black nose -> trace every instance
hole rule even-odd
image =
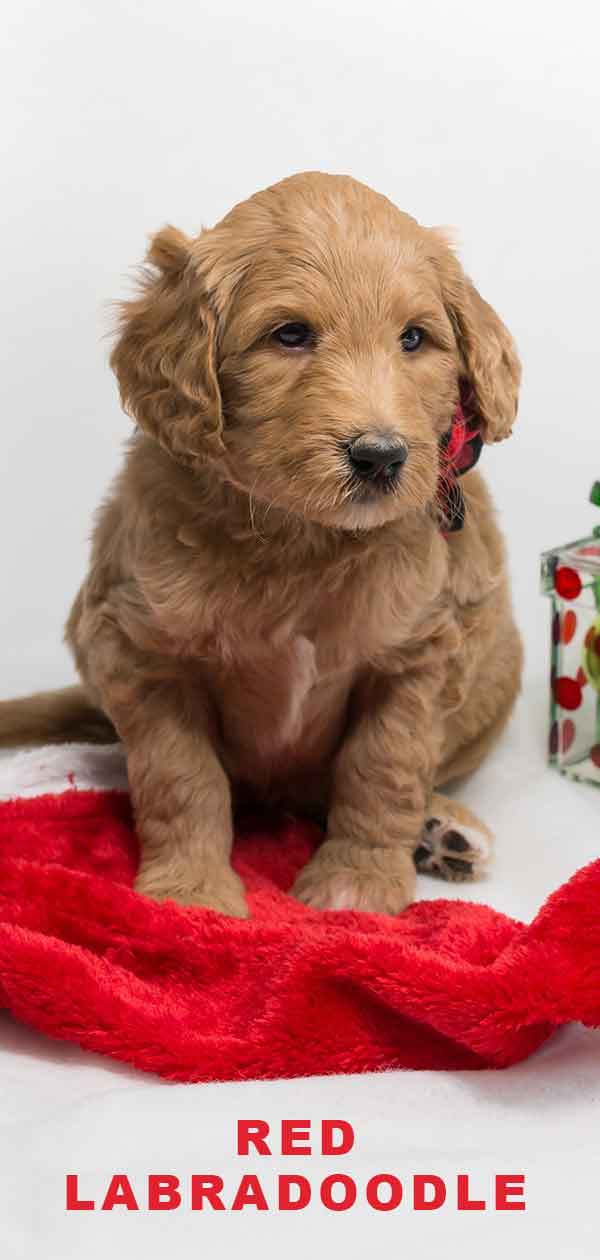
[[[395,480],[408,456],[408,448],[403,441],[383,435],[371,435],[363,434],[353,441],[348,448],[348,456],[354,473],[363,480],[382,480],[388,482]]]

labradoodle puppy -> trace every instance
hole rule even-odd
[[[487,488],[472,465],[481,445],[507,437],[515,418],[520,367],[510,333],[466,277],[446,240],[352,178],[309,173],[293,176],[237,205],[217,226],[192,238],[169,226],[153,237],[138,297],[123,305],[112,361],[125,407],[137,424],[121,471],[97,518],[90,569],[66,626],[84,688],[0,706],[0,740],[22,742],[81,735],[123,741],[142,852],[137,889],[148,896],[204,905],[240,917],[247,913],[243,887],[230,865],[233,806],[240,793],[327,818],[325,840],[298,878],[293,893],[310,906],[399,913],[414,895],[415,867],[459,879],[475,874],[489,857],[491,834],[470,812],[437,790],[477,766],[505,724],[519,687],[522,651],[512,617],[504,551]]]

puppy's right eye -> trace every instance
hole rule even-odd
[[[276,329],[271,335],[273,341],[287,349],[303,349],[308,347],[312,343],[314,338],[312,330],[309,325],[299,322],[289,322]]]

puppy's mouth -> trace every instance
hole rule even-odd
[[[367,530],[385,523],[396,516],[401,509],[403,500],[403,479],[401,474],[389,475],[381,471],[366,479],[350,474],[346,477],[341,494],[333,511],[331,523],[341,528]]]
[[[397,493],[401,479],[396,475],[389,476],[385,471],[381,471],[365,481],[354,476],[350,477],[348,485],[348,496],[353,502],[366,504],[377,502],[384,496]]]

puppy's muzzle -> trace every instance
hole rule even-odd
[[[402,440],[381,434],[362,434],[348,446],[348,459],[354,475],[362,481],[390,487],[398,478],[402,468],[408,458],[408,448]]]

